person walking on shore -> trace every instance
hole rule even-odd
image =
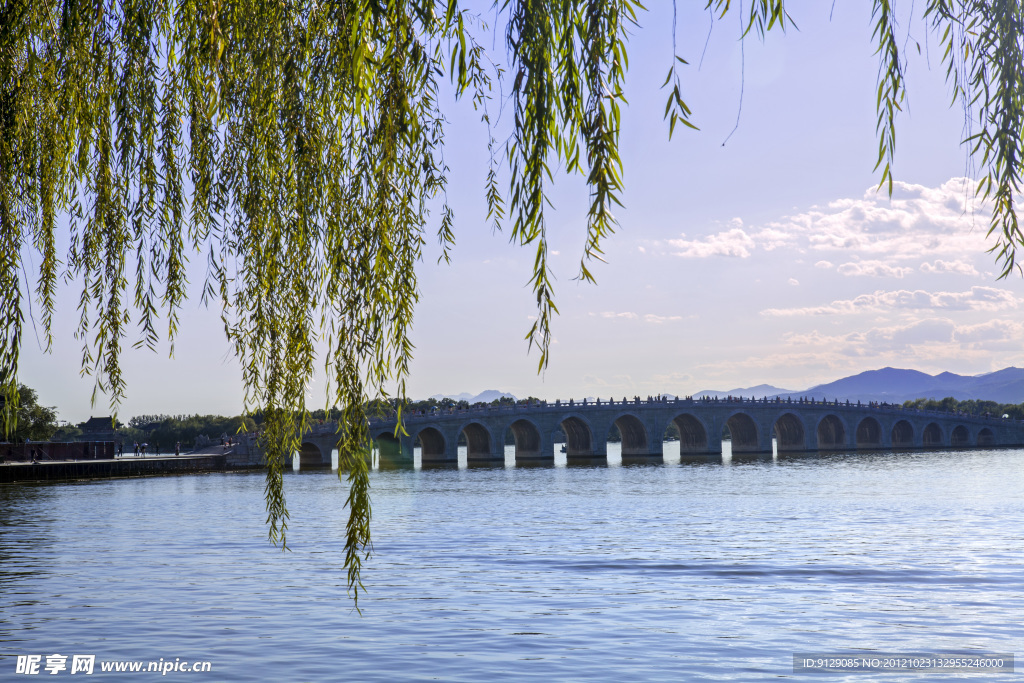
[[[138,457],[140,453],[139,448],[139,444],[136,440],[136,442],[134,442],[134,456],[132,457]]]
[[[179,456],[180,454],[180,447],[181,445],[179,440],[175,445],[175,456]]]

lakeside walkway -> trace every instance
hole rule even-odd
[[[251,466],[240,466],[234,463],[229,464],[229,456],[234,454],[231,449],[226,451],[222,446],[212,446],[176,456],[172,454],[137,456],[129,454],[106,459],[44,460],[33,462],[16,461],[0,463],[0,483],[39,481],[63,481],[85,479],[149,476],[195,472],[247,469]]]

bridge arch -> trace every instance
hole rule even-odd
[[[370,435],[377,453],[393,450],[399,467],[411,464],[414,451],[433,463],[457,463],[456,439],[465,438],[469,453],[502,457],[506,443],[515,443],[518,458],[555,459],[551,448],[556,436],[565,438],[568,452],[582,459],[605,457],[607,452],[602,441],[610,428],[623,436],[623,454],[637,460],[660,455],[663,432],[681,436],[680,453],[718,452],[721,437],[731,438],[734,453],[770,452],[773,435],[782,450],[872,448],[980,448],[1024,442],[1024,425],[1017,421],[951,414],[942,415],[883,406],[875,407],[812,403],[679,400],[623,404],[532,405],[527,408],[488,410],[482,407],[466,411],[452,410],[432,414],[406,413],[404,423],[407,433],[395,438],[395,417],[370,420]],[[293,457],[302,467],[327,466],[336,435],[319,426],[297,442]]]
[[[493,439],[489,429],[481,423],[473,421],[465,425],[460,429],[460,433],[465,434],[467,449],[467,460],[492,459],[492,447]]]
[[[758,448],[758,432],[756,423],[748,414],[741,412],[735,412],[725,422],[724,428],[728,429],[731,439],[732,454],[748,452],[756,452]]]
[[[819,421],[816,432],[817,434],[817,443],[819,449],[840,449],[846,446],[846,432],[845,427],[841,419],[837,416],[833,414],[828,414]]]
[[[413,438],[419,440],[421,451],[421,461],[430,460],[443,460],[445,455],[446,447],[446,442],[444,437],[438,428],[427,426],[414,435]]]
[[[397,442],[400,440],[396,437],[393,429],[388,429],[386,430],[379,430],[372,438],[375,444],[382,442]]]
[[[914,444],[914,431],[912,425],[906,420],[899,420],[894,425],[891,431],[891,440],[893,448],[911,448]]]
[[[593,430],[588,421],[578,415],[568,415],[561,420],[560,426],[566,437],[566,457],[585,456],[592,456],[594,452],[594,443]]]
[[[862,419],[857,426],[856,435],[856,448],[880,448],[882,445],[882,429],[880,424],[876,418],[868,416]]]
[[[397,464],[402,458],[402,452],[401,441],[395,435],[393,430],[388,430],[377,433],[373,438],[373,447],[377,450],[378,462],[380,466]]]
[[[650,451],[647,430],[640,419],[634,415],[628,413],[619,416],[613,422],[621,437],[621,453],[623,457],[634,455],[648,455]]]
[[[681,454],[694,453],[705,453],[709,450],[707,426],[699,418],[691,414],[685,413],[675,417],[671,421],[676,427],[679,433],[679,448]]]
[[[793,413],[786,413],[777,418],[773,426],[777,450],[781,452],[802,450],[806,449],[806,439],[804,425],[800,417]]]
[[[521,418],[510,424],[508,428],[512,433],[515,444],[515,456],[517,460],[522,458],[533,459],[544,457],[541,451],[541,437],[540,430],[534,422],[526,418]],[[547,457],[553,457],[553,453],[548,453]]]
[[[927,448],[930,447],[938,447],[943,445],[943,434],[940,426],[935,422],[930,422],[925,428],[923,432],[923,446]]]
[[[299,455],[299,465],[300,469],[316,468],[325,466],[330,467],[331,463],[330,457],[325,460],[322,452],[319,446],[311,442],[306,441],[301,444]]]

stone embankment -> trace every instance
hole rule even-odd
[[[105,443],[88,448],[71,447],[67,444],[0,445],[0,453],[3,457],[0,467],[0,483],[39,481],[64,481],[86,479],[131,477],[216,471],[245,470],[261,466],[259,458],[254,456],[247,443],[243,442],[230,447],[212,446],[179,455],[116,456],[112,443]]]

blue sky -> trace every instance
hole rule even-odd
[[[528,283],[533,254],[508,243],[507,234],[493,233],[485,218],[486,134],[468,103],[451,104],[446,160],[451,169],[448,199],[455,208],[457,244],[451,265],[436,265],[437,251],[431,245],[419,272],[422,293],[412,336],[417,348],[407,389],[412,397],[496,389],[543,398],[691,393],[766,383],[797,390],[854,373],[886,366],[975,374],[1022,364],[1021,277],[997,281],[998,267],[986,251],[987,207],[973,199],[973,172],[961,144],[965,114],[950,104],[937,38],[918,23],[904,21],[910,99],[899,121],[894,196],[877,191],[874,99],[877,68],[868,3],[787,2],[798,27],[739,45],[739,14],[714,22],[693,3],[679,3],[677,50],[691,65],[683,69],[684,85],[699,133],[678,128],[669,142],[661,86],[672,56],[670,2],[659,0],[641,18],[630,45],[630,71],[622,133],[625,188],[618,232],[604,244],[607,263],[596,265],[597,286],[573,281],[584,242],[587,190],[579,178],[556,177],[549,220],[558,309],[549,369],[541,376],[524,339],[535,311]],[[149,413],[237,413],[241,408],[240,374],[223,334],[218,312],[205,310],[190,302],[173,358],[139,351],[125,355],[128,394],[121,416]],[[78,377],[80,346],[73,338],[75,293],[67,292],[53,355],[40,355],[31,330],[26,331],[21,378],[71,422],[109,412],[103,397],[90,409],[91,379]],[[309,403],[323,406],[323,391],[315,386]],[[508,115],[499,120],[498,131],[507,133]]]

